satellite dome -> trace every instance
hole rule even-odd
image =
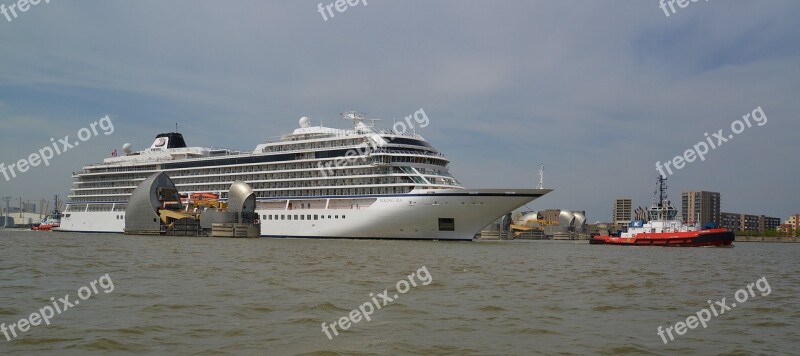
[[[307,128],[310,126],[310,122],[311,122],[310,118],[304,116],[300,118],[299,123],[302,128]]]
[[[125,143],[122,147],[123,151],[127,154],[131,154],[132,152],[132,145],[129,143]]]

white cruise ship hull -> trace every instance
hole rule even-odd
[[[498,190],[438,189],[414,191],[410,194],[372,197],[347,197],[282,199],[279,204],[273,202],[270,208],[256,210],[261,218],[261,237],[337,238],[433,239],[442,240],[470,240],[483,228],[509,212],[530,202],[550,191],[546,189]],[[63,217],[59,231],[103,233],[124,233],[124,212],[84,212],[72,211]],[[343,205],[336,202],[370,200],[369,206],[355,204]],[[258,201],[266,203],[271,200],[265,199]],[[280,204],[281,208],[274,208]]]

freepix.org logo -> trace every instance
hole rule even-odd
[[[348,166],[348,164],[353,165],[360,159],[363,163],[367,163],[371,153],[378,151],[383,148],[388,144],[392,142],[393,138],[389,137],[385,139],[381,136],[377,134],[372,134],[367,141],[354,148],[347,151],[344,156],[330,160],[326,163],[318,162],[318,170],[323,178],[336,175],[336,171]],[[404,120],[396,121],[393,126],[394,134],[401,135],[407,134],[408,130],[414,130],[416,127],[415,122],[421,129],[429,126],[430,120],[422,107],[411,115],[406,116]]]
[[[397,282],[395,286],[396,293],[392,295],[387,288],[382,292],[377,293],[377,297],[373,292],[369,294],[371,299],[351,311],[346,315],[339,318],[330,323],[323,322],[321,325],[322,332],[327,336],[328,340],[332,340],[336,336],[358,323],[363,319],[368,322],[372,320],[371,317],[375,311],[388,306],[393,302],[398,300],[399,296],[408,292],[413,287],[426,286],[432,283],[433,278],[426,266],[422,267],[408,275],[407,279],[402,279]]]
[[[43,1],[49,4],[51,0],[18,0],[17,2],[13,3],[6,8],[6,3],[0,4],[0,13],[10,22],[19,17],[19,14],[26,12],[30,9],[32,5],[38,5]]]
[[[367,6],[368,4],[366,0],[337,0],[324,6],[323,2],[318,4],[318,11],[322,17],[325,22],[335,17],[334,8],[336,11],[336,13],[343,13],[351,7],[357,6],[360,4],[363,6]]]
[[[107,115],[97,121],[93,122],[87,127],[81,128],[77,133],[78,140],[71,141],[69,134],[60,139],[50,138],[51,145],[45,146],[25,158],[19,159],[16,163],[7,164],[0,162],[0,173],[7,182],[14,178],[29,171],[32,167],[36,167],[42,164],[49,167],[51,159],[77,147],[81,142],[85,142],[99,135],[101,131],[103,135],[110,135],[114,133],[114,127],[109,116]]]
[[[724,129],[720,129],[715,133],[709,134],[708,132],[704,133],[704,139],[699,142],[692,147],[684,151],[683,155],[678,155],[662,164],[661,160],[656,162],[656,169],[660,175],[665,177],[674,174],[672,167],[676,170],[680,170],[688,163],[694,162],[698,159],[701,161],[705,161],[710,149],[715,149],[732,140],[738,135],[744,132],[746,128],[750,128],[754,126],[762,127],[768,122],[768,118],[760,105],[750,113],[745,114],[741,119],[734,120],[730,126],[732,133],[726,135]]]
[[[62,298],[51,297],[50,300],[53,306],[47,305],[29,315],[9,324],[4,323],[0,324],[0,331],[7,341],[11,341],[22,336],[22,334],[28,332],[32,326],[38,326],[42,324],[51,325],[51,321],[55,316],[60,315],[66,311],[77,307],[80,303],[100,294],[100,289],[106,294],[114,292],[114,284],[107,272],[98,279],[92,281],[88,284],[78,289],[78,298],[71,298],[68,293]]]
[[[676,336],[683,336],[689,331],[701,326],[706,329],[713,317],[718,317],[747,302],[749,298],[757,297],[754,287],[760,292],[760,296],[767,296],[771,294],[771,288],[766,277],[762,277],[754,283],[749,283],[746,287],[735,292],[734,298],[736,302],[729,303],[725,302],[727,298],[723,298],[719,301],[707,300],[708,308],[704,308],[686,318],[685,322],[679,321],[673,325],[669,325],[665,328],[660,325],[657,328],[657,334],[665,344],[676,339]],[[673,329],[675,333],[673,336]]]
[[[666,17],[670,17],[670,15],[677,13],[677,7],[682,9],[688,7],[692,3],[700,1],[698,0],[659,0],[659,6],[664,12]],[[708,0],[704,0],[707,2]]]

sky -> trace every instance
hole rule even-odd
[[[156,134],[180,128],[189,146],[224,147],[250,150],[268,138],[292,132],[303,115],[331,127],[351,127],[338,113],[351,110],[366,112],[384,127],[423,108],[431,123],[415,130],[451,160],[450,171],[468,188],[532,188],[537,185],[539,164],[545,163],[544,184],[555,191],[529,205],[530,209],[586,210],[588,221],[610,221],[614,197],[630,197],[636,205],[649,206],[658,174],[656,163],[670,161],[702,142],[722,130],[727,141],[668,176],[670,197],[678,203],[682,191],[705,190],[721,192],[722,211],[781,217],[800,212],[797,187],[800,144],[800,1],[693,1],[686,8],[660,9],[658,0],[571,1],[363,1],[325,18],[317,9],[333,2],[305,1],[153,1],[50,0],[0,20],[0,162],[8,166],[68,135],[75,142],[78,132],[108,115],[115,129],[109,136],[102,130],[59,155],[8,180],[0,174],[0,195],[34,201],[69,193],[72,173],[89,163],[100,162],[128,142],[136,150],[148,147]],[[767,120],[751,122],[730,140],[731,125],[760,107]],[[16,1],[0,0],[8,8]]]

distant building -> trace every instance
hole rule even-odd
[[[798,225],[800,222],[800,214],[793,214],[779,226],[779,230],[787,234],[795,234],[798,230]]]
[[[613,215],[613,220],[615,225],[620,225],[627,226],[631,222],[632,218],[632,199],[628,198],[619,198],[614,200]]]
[[[735,213],[722,212],[720,215],[720,227],[727,228],[727,229],[735,232],[740,230],[741,218],[741,214]]]
[[[795,214],[791,216],[784,222],[784,225],[788,225],[793,230],[797,230],[798,228],[798,223],[800,223],[800,214]]]
[[[760,215],[760,224],[759,222],[760,230],[758,231],[764,232],[762,231],[769,230],[774,230],[778,228],[780,226],[781,222],[780,218],[772,217],[766,217],[762,215],[761,217]]]
[[[692,192],[686,192],[682,193],[682,220],[688,224],[695,224],[699,222],[701,226],[709,223],[713,223],[717,225],[721,225],[720,207],[720,192],[697,191]]]
[[[740,225],[740,230],[747,231],[759,231],[759,217],[755,215],[741,214]]]
[[[37,212],[36,209],[37,205],[35,203],[23,202],[22,205],[22,210],[25,212],[35,213]]]
[[[721,216],[721,221],[719,225],[733,231],[746,231],[763,232],[767,230],[775,230],[781,225],[780,218],[769,217],[762,215],[755,215],[723,212],[719,215]]]

